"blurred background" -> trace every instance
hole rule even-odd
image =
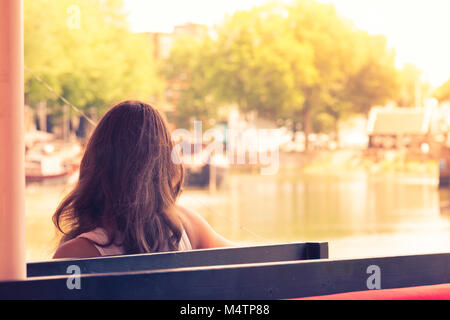
[[[206,141],[188,141],[201,155],[196,162],[186,162],[188,177],[179,203],[197,211],[222,235],[236,242],[251,244],[303,241],[329,241],[331,259],[417,253],[448,252],[450,248],[450,192],[448,185],[450,174],[450,44],[448,40],[450,2],[446,0],[323,0],[273,1],[253,0],[227,1],[193,0],[138,1],[131,0],[25,0],[26,172],[27,260],[49,260],[58,244],[51,218],[58,204],[77,181],[79,164],[85,144],[97,121],[114,103],[127,99],[140,99],[153,105],[163,113],[172,129],[195,130],[193,121],[201,121],[203,131],[214,129],[222,134],[221,149],[233,152],[210,154]],[[277,169],[273,174],[260,174],[268,163],[262,160],[266,150],[271,150]],[[269,130],[275,138],[267,139],[251,133]],[[237,161],[232,154],[237,145],[245,161]],[[231,142],[225,133],[231,130],[239,133]],[[259,148],[263,138],[266,149]]]

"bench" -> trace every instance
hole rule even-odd
[[[328,242],[311,242],[301,243],[297,243],[266,245],[243,247],[238,247],[215,249],[208,249],[187,251],[144,254],[81,259],[64,259],[41,262],[33,262],[27,264],[27,276],[31,277],[53,275],[67,275],[67,268],[71,265],[77,265],[83,274],[121,272],[166,269],[189,267],[238,264],[317,259],[328,259]]]
[[[133,299],[206,300],[222,299],[227,300],[241,300],[288,299],[357,291],[367,291],[368,270],[374,265],[379,267],[381,279],[381,289],[399,288],[450,283],[450,253],[340,260],[312,260],[258,263],[248,264],[184,268],[103,274],[86,274],[79,277],[81,289],[69,290],[67,284],[70,279],[68,275],[60,276],[35,277],[22,281],[0,282],[0,299]]]

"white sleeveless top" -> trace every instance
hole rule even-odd
[[[102,256],[121,255],[125,254],[122,246],[113,243],[113,244],[107,247],[103,247],[96,244],[96,243],[100,244],[104,244],[108,243],[108,236],[104,228],[97,228],[89,232],[81,234],[76,238],[84,238],[90,240]],[[178,251],[182,251],[193,250],[187,234],[183,228],[182,236],[179,243]]]

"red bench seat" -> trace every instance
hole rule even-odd
[[[356,292],[352,292],[329,295],[312,297],[300,298],[294,300],[450,300],[450,283],[444,284],[413,287],[404,288],[388,289],[372,290]]]

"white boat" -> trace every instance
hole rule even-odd
[[[77,144],[73,144],[67,145],[62,142],[54,141],[53,142],[37,143],[32,147],[27,150],[26,155],[25,170],[27,183],[32,182],[41,182],[51,180],[56,181],[65,180],[72,176],[77,171],[79,167],[81,152],[81,147]]]

